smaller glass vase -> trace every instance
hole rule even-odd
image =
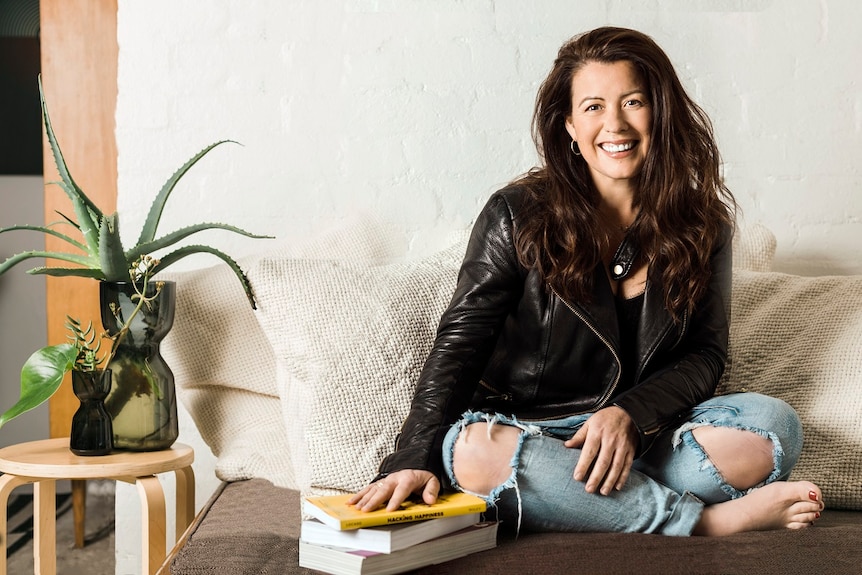
[[[113,435],[112,420],[105,408],[104,401],[111,388],[112,379],[110,370],[88,372],[72,370],[72,385],[74,393],[81,403],[79,408],[73,416],[70,437],[70,449],[74,454],[82,456],[108,455],[113,450]]]

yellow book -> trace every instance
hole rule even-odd
[[[352,495],[340,495],[305,497],[303,504],[303,512],[338,530],[347,530],[386,525],[391,525],[486,511],[486,503],[482,498],[460,492],[440,493],[435,504],[429,506],[420,500],[407,499],[396,511],[388,511],[384,508],[366,512],[358,510],[347,502]]]

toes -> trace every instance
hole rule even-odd
[[[788,528],[803,528],[814,524],[821,516],[820,510],[815,508],[801,509],[799,508],[799,504],[792,509],[793,514],[789,517]]]
[[[825,503],[823,499],[822,493],[819,487],[812,483],[804,482],[807,484],[808,488],[807,496],[809,501],[816,502],[820,506],[820,510],[825,509]]]
[[[791,522],[786,527],[793,530],[804,529],[813,526],[813,522]]]

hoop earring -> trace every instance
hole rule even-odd
[[[581,151],[580,153],[579,147],[576,148],[578,145],[576,141],[574,140],[573,139],[570,143],[570,148],[573,154],[577,156],[581,156]]]

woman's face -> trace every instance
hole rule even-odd
[[[645,85],[633,65],[625,60],[613,63],[588,62],[572,77],[572,113],[566,120],[566,130],[577,143],[583,158],[587,162],[594,182],[600,193],[610,192],[623,186],[631,191],[645,161],[650,142],[652,112]]]

